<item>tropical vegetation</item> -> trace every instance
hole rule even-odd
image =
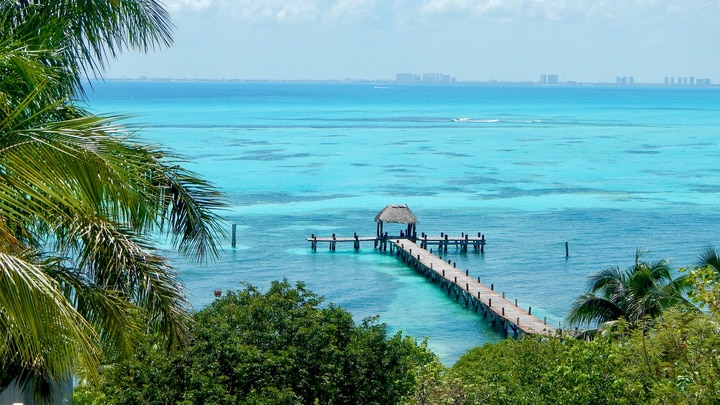
[[[424,345],[399,333],[388,336],[385,326],[370,318],[356,325],[349,312],[331,304],[322,307],[323,300],[300,283],[293,287],[286,281],[273,283],[265,294],[251,285],[238,292],[230,291],[211,305],[195,313],[191,331],[194,340],[185,352],[170,357],[151,339],[146,340],[136,358],[119,363],[103,372],[102,390],[96,391],[89,387],[81,387],[76,390],[74,403],[82,405],[95,403],[116,404],[397,404],[414,389],[416,370],[438,359]]]
[[[697,265],[692,269],[681,269],[687,272],[687,277],[695,287],[689,294],[693,302],[711,311],[716,313],[720,312],[720,257],[716,249],[712,247],[707,247],[701,253]]]
[[[623,320],[633,327],[638,326],[645,320],[658,317],[665,309],[673,307],[694,308],[691,302],[685,296],[691,286],[686,276],[673,277],[671,268],[665,260],[650,262],[641,260],[644,252],[637,249],[634,264],[623,270],[618,267],[612,267],[601,271],[591,276],[589,292],[576,299],[568,316],[568,322],[576,324],[587,324],[599,326],[607,325],[619,320]]]
[[[168,235],[176,248],[192,259],[203,260],[216,255],[221,224],[215,210],[223,205],[221,196],[212,186],[179,165],[181,160],[161,149],[135,142],[115,118],[98,117],[77,106],[83,92],[81,83],[101,72],[108,60],[127,48],[146,50],[171,43],[171,26],[165,9],[155,0],[89,1],[66,0],[20,1],[0,1],[0,341],[0,387],[14,379],[45,398],[53,385],[82,371],[82,377],[97,380],[101,360],[131,354],[136,343],[147,332],[157,333],[166,349],[181,347],[187,342],[189,327],[188,304],[176,272],[156,248],[152,236]]]
[[[157,0],[20,0],[0,2],[0,341],[0,388],[14,380],[46,399],[57,382],[78,377],[75,404],[126,403],[261,403],[504,404],[585,403],[716,404],[720,395],[720,261],[714,248],[704,251],[697,266],[674,278],[666,261],[646,262],[638,250],[634,264],[623,271],[614,266],[591,277],[590,291],[577,299],[568,318],[574,323],[613,329],[587,340],[569,336],[507,340],[471,350],[451,367],[444,367],[424,344],[401,334],[388,335],[385,327],[372,318],[355,325],[351,315],[308,291],[303,284],[274,283],[265,294],[253,286],[227,294],[199,312],[191,313],[177,274],[156,247],[156,236],[167,236],[181,253],[199,261],[215,256],[221,231],[216,209],[223,206],[220,194],[209,184],[179,165],[183,161],[159,148],[136,142],[115,117],[97,117],[79,106],[85,83],[98,77],[110,60],[129,48],[144,51],[172,44],[172,27],[167,12]],[[687,297],[704,310],[698,312]]]
[[[688,293],[701,303],[709,303],[704,312],[684,304],[664,309],[642,328],[621,316],[610,329],[587,340],[569,332],[552,337],[527,336],[517,340],[509,339],[470,350],[449,368],[445,366],[422,344],[398,334],[389,337],[382,326],[370,320],[354,326],[350,314],[307,291],[302,283],[293,288],[286,281],[274,283],[265,294],[250,286],[239,292],[231,292],[195,315],[191,332],[195,340],[186,352],[169,357],[152,338],[141,344],[138,356],[116,363],[103,370],[101,390],[87,384],[76,390],[75,403],[83,405],[111,403],[188,404],[326,403],[465,404],[717,404],[720,393],[720,326],[717,321],[720,280],[712,267],[698,266],[685,272],[692,291]]]
[[[519,340],[508,340],[472,349],[449,368],[427,367],[420,372],[415,392],[406,400],[405,404],[550,404],[716,404],[720,395],[720,336],[716,319],[707,315],[673,309],[667,311],[646,330],[624,328],[628,325],[622,321],[617,324],[623,333],[615,335],[598,335],[593,339],[525,337]]]

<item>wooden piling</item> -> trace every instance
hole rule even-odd
[[[236,247],[236,234],[237,226],[236,224],[232,224],[232,230],[231,235],[232,233],[231,240],[231,247],[234,248]]]

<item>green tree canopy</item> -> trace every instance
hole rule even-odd
[[[672,308],[662,313],[648,328],[626,329],[615,335],[609,334],[596,336],[593,340],[528,337],[488,344],[471,350],[463,356],[449,369],[439,370],[434,366],[423,369],[418,379],[420,383],[406,404],[426,405],[435,404],[517,404],[522,405],[573,404],[717,404],[720,390],[720,363],[718,359],[720,340],[717,321],[706,314]],[[619,322],[618,328],[622,329],[627,323]]]
[[[459,359],[448,373],[462,384],[464,394],[462,404],[599,404],[642,403],[645,397],[644,382],[639,378],[628,378],[622,373],[618,373],[627,363],[627,356],[631,353],[622,346],[607,339],[598,339],[590,342],[572,339],[525,337],[519,340],[508,340],[473,349]]]
[[[396,404],[414,388],[416,369],[436,358],[423,344],[418,345],[414,339],[397,334],[388,337],[385,326],[369,318],[356,326],[350,313],[334,305],[321,306],[322,300],[299,283],[293,288],[287,281],[276,282],[264,293],[251,286],[237,292],[230,292],[194,315],[193,343],[184,354],[169,359],[153,342],[147,342],[134,360],[121,363],[103,373],[103,396],[108,404],[145,404],[162,403],[195,404],[213,403],[218,404]],[[88,397],[81,389],[78,396]]]

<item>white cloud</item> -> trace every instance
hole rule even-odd
[[[182,11],[191,10],[200,10],[208,8],[212,6],[215,1],[213,0],[168,0],[163,3],[171,13]]]
[[[368,22],[382,20],[392,24],[410,20],[430,23],[436,19],[486,19],[496,21],[530,21],[625,20],[636,19],[657,22],[685,19],[717,19],[720,14],[720,2],[705,0],[482,0],[257,0],[166,0],[166,5],[172,14],[180,16],[205,12],[252,23],[304,23],[321,21],[327,23],[341,22],[361,25]]]
[[[630,21],[634,19],[655,22],[686,20],[718,19],[720,15],[720,2],[704,0],[528,0],[303,0],[166,0],[166,4],[171,13],[179,17],[207,13],[219,18],[231,17],[235,20],[251,23],[283,23],[287,24],[312,22],[360,24],[381,21],[388,25],[411,21],[431,23],[437,19],[511,21],[562,21],[611,20]]]
[[[329,5],[329,9],[326,14],[326,18],[330,20],[343,21],[351,20],[354,21],[359,21],[374,17],[376,10],[380,7],[380,3],[376,0],[338,0]]]

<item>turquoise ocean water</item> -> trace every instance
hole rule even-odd
[[[305,238],[311,235],[374,235],[374,217],[387,203],[407,203],[419,219],[418,233],[484,233],[489,241],[484,255],[457,253],[451,248],[446,257],[525,307],[532,306],[533,314],[558,327],[575,297],[585,291],[587,276],[606,267],[632,265],[636,248],[648,250],[648,260],[668,259],[675,268],[693,264],[702,248],[720,243],[720,89],[704,88],[559,86],[419,85],[374,84],[108,81],[90,88],[88,104],[95,113],[134,115],[124,122],[139,126],[141,139],[164,145],[187,158],[187,166],[211,181],[227,195],[230,207],[222,216],[238,226],[238,246],[233,250],[228,240],[219,260],[206,265],[187,263],[172,254],[195,309],[212,302],[214,289],[240,289],[242,281],[264,288],[273,280],[303,281],[315,292],[351,311],[358,320],[375,314],[394,331],[429,340],[430,347],[449,365],[468,349],[502,338],[477,317],[390,255],[375,252],[369,243],[356,253],[350,244],[331,254],[323,244],[314,254]],[[570,256],[565,258],[565,242],[569,242]]]

